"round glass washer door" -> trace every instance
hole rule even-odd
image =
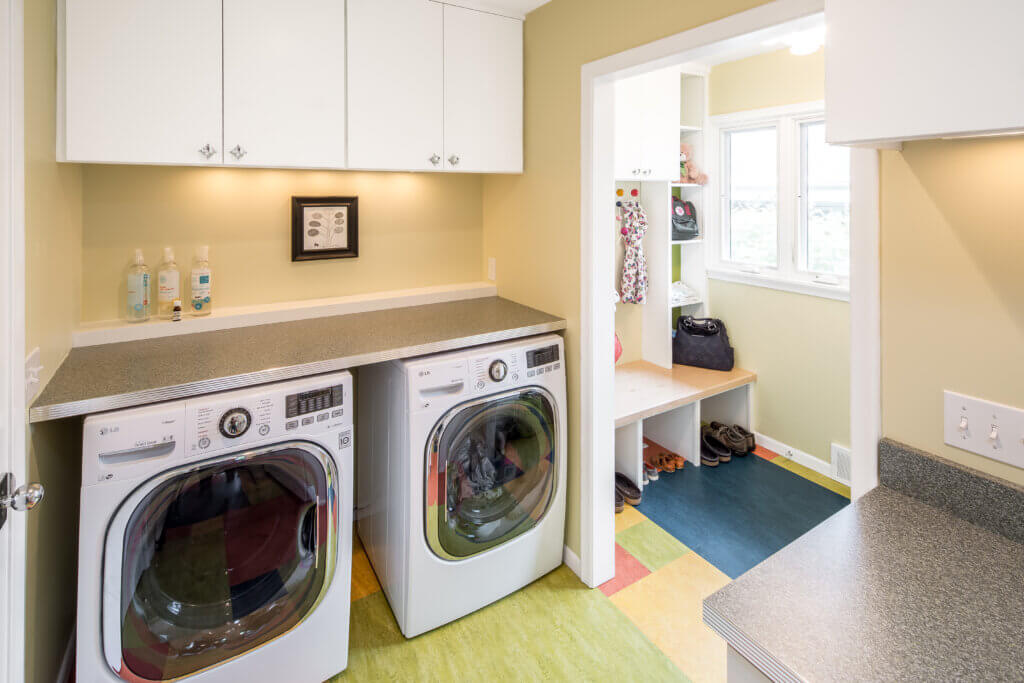
[[[556,488],[558,425],[554,398],[540,387],[529,387],[456,406],[436,424],[427,443],[427,470],[425,516],[425,529],[428,545],[437,556],[449,560],[460,560],[486,551],[534,528],[551,506]]]
[[[108,529],[105,552],[103,622],[104,651],[109,665],[123,680],[168,681],[199,672],[250,651],[294,628],[318,605],[332,579],[337,543],[336,468],[327,453],[313,443],[294,442],[232,455],[164,473],[143,485],[122,505]]]

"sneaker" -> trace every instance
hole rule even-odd
[[[615,513],[618,514],[623,512],[625,503],[622,495],[621,495],[617,489],[615,492]]]
[[[648,479],[646,468],[642,470],[642,486],[647,486],[649,483],[649,477]]]
[[[701,431],[701,452],[702,464],[706,464],[712,466],[716,466],[720,463],[726,463],[731,460],[732,450],[718,439],[716,431],[709,425],[704,425]]]
[[[643,467],[644,467],[644,474],[648,482],[658,480],[659,476],[657,467],[653,466],[649,464],[645,463]]]
[[[620,473],[616,473],[615,480],[616,492],[628,503],[635,506],[640,504],[642,496],[639,487],[627,477]]]

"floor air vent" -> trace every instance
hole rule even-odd
[[[851,453],[848,448],[831,443],[831,461],[833,478],[845,484],[850,485],[852,473]]]

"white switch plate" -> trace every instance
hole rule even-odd
[[[946,444],[1024,469],[1024,410],[948,391],[944,391],[944,440]]]

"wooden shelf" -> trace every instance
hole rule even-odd
[[[674,188],[680,188],[684,189],[695,188],[701,188],[705,186],[700,184],[694,183],[684,183],[674,182],[670,184]]]
[[[686,366],[675,365],[669,370],[645,361],[636,361],[616,367],[615,380],[615,426],[619,427],[660,414],[669,410],[755,382],[757,377],[755,373],[739,368],[724,372]]]

